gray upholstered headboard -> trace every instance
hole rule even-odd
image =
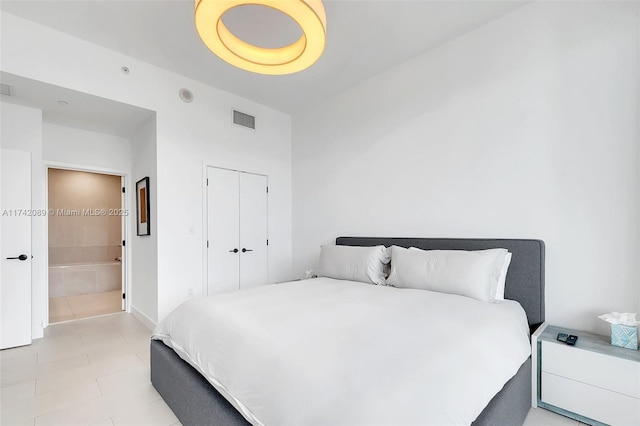
[[[414,247],[429,250],[435,249],[450,250],[481,250],[495,248],[507,248],[512,254],[512,260],[507,273],[505,289],[505,298],[517,301],[521,304],[527,315],[530,326],[534,328],[545,320],[544,292],[545,274],[545,249],[544,242],[540,240],[514,239],[468,239],[434,238],[386,238],[364,237],[340,237],[336,239],[336,245],[365,246],[383,245],[388,246]]]

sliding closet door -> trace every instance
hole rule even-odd
[[[207,167],[208,184],[207,188],[208,216],[208,295],[223,291],[235,290],[239,288],[240,249],[239,244],[239,172]]]
[[[240,288],[243,289],[267,283],[268,273],[267,228],[267,180],[266,176],[247,173],[240,173],[240,258]]]

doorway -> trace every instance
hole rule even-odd
[[[123,262],[124,219],[126,215],[123,197],[123,176],[55,168],[48,168],[48,239],[49,277],[49,323],[71,320],[119,312],[123,310],[123,291],[124,285]]]

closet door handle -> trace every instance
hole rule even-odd
[[[16,257],[8,257],[5,259],[10,260],[17,260],[24,261],[28,259],[28,256],[24,254],[22,254]]]
[[[250,249],[243,248],[242,251],[243,253],[248,252],[250,252],[254,250]]]
[[[239,250],[236,248],[232,249],[234,250],[229,250],[229,252],[236,253],[238,253]]]

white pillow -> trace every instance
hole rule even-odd
[[[504,257],[504,263],[501,270],[499,278],[496,285],[495,292],[494,292],[492,287],[492,294],[494,294],[494,300],[504,300],[504,294],[506,281],[506,277],[510,264],[512,257],[512,253],[507,251]],[[417,250],[426,251],[415,247],[410,247],[410,250]],[[504,249],[496,249],[499,250],[506,250]]]
[[[384,264],[390,262],[390,251],[386,247],[382,245],[370,247],[328,245],[323,245],[321,248],[320,260],[318,270],[318,275],[331,278],[377,284],[380,285],[385,285]]]
[[[496,249],[472,251],[454,250],[434,250],[408,249],[392,246],[391,274],[387,280],[387,284],[402,288],[423,289],[466,296],[483,301],[491,301],[495,299],[496,294],[508,251],[504,249]]]
[[[499,278],[495,295],[495,300],[504,300],[504,295],[506,280],[507,273],[509,268],[512,257],[512,253],[507,251],[504,261],[503,268],[501,272],[500,278]]]

